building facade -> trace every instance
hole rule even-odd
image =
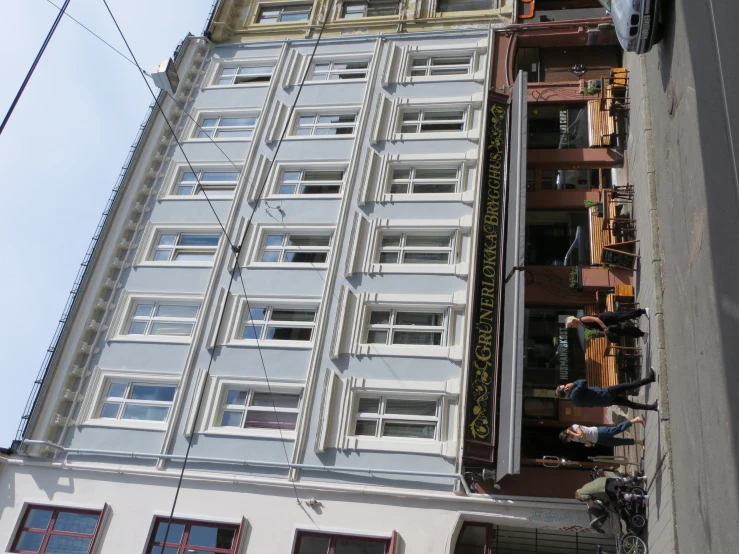
[[[205,37],[187,37],[174,56],[180,83],[174,96],[158,96],[165,117],[152,108],[126,166],[12,451],[4,458],[0,479],[9,493],[1,504],[0,539],[8,552],[379,552],[471,552],[559,541],[575,552],[593,548],[587,514],[571,497],[577,485],[586,481],[586,464],[565,475],[538,464],[551,429],[577,416],[564,407],[552,418],[550,393],[559,381],[586,372],[579,354],[557,372],[536,364],[546,353],[535,350],[562,317],[597,301],[595,290],[631,278],[597,266],[582,253],[576,263],[552,266],[572,241],[571,228],[592,234],[583,200],[595,199],[620,160],[617,149],[583,142],[578,131],[564,149],[548,129],[565,104],[588,104],[581,91],[583,69],[619,65],[606,19],[505,27],[518,18],[516,6],[501,2],[317,2],[313,4],[232,1],[217,2]],[[526,305],[524,332],[534,349],[506,354],[502,322],[508,284],[501,259],[519,250],[535,279],[514,296]],[[496,267],[495,347],[488,343],[495,374],[481,376],[490,392],[479,404],[474,345],[479,344],[485,259]],[[485,230],[496,178],[500,196],[498,262],[487,257]],[[584,290],[553,295],[579,266]],[[561,172],[573,172],[573,187],[546,186]],[[517,230],[526,229],[525,242],[502,249]],[[517,208],[525,215],[514,229],[505,226]],[[571,81],[557,71],[581,63]],[[503,434],[503,419],[515,432]],[[490,481],[482,469],[498,472]]]

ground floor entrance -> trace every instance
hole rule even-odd
[[[607,536],[597,534],[588,530],[583,532],[573,531],[563,531],[522,527],[508,527],[479,523],[465,523],[456,545],[455,554],[594,554],[598,545],[608,546],[611,541]],[[538,516],[545,519],[550,516],[547,511],[542,511]]]

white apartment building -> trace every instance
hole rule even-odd
[[[174,56],[180,81],[174,99],[162,93],[158,99],[182,146],[180,150],[159,110],[151,109],[112,201],[58,341],[13,451],[1,458],[0,545],[8,552],[361,554],[533,551],[559,541],[568,552],[592,551],[587,514],[575,500],[479,494],[462,464],[469,365],[471,285],[485,153],[486,106],[494,28],[479,24],[468,28],[323,36],[313,56],[316,37],[217,43],[188,35]],[[300,7],[280,6],[254,16],[294,22]],[[344,2],[345,18],[382,5]]]

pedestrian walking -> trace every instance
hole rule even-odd
[[[561,399],[569,398],[575,406],[584,407],[608,407],[614,405],[629,407],[635,409],[658,410],[658,401],[651,404],[634,403],[625,396],[635,389],[656,381],[656,374],[651,367],[649,377],[636,381],[603,388],[597,387],[588,387],[585,379],[578,380],[573,383],[558,386],[555,391],[556,398]]]
[[[559,434],[560,441],[566,444],[570,442],[582,443],[587,447],[591,447],[596,444],[603,446],[612,447],[627,445],[644,445],[643,441],[637,439],[618,437],[636,423],[641,423],[643,426],[645,422],[642,416],[638,416],[632,419],[624,421],[616,425],[610,426],[585,426],[574,424]]]
[[[570,315],[565,321],[566,327],[571,328],[582,326],[587,329],[597,330],[605,332],[609,339],[613,341],[612,337],[609,333],[618,337],[622,336],[636,338],[643,337],[645,333],[640,330],[638,326],[632,323],[632,320],[637,319],[643,315],[648,315],[648,310],[644,309],[638,309],[622,312],[617,312],[605,311],[595,316],[583,316],[579,318]]]

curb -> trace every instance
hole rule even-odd
[[[642,98],[645,123],[645,135],[647,174],[647,181],[649,189],[649,208],[654,251],[658,256],[652,261],[654,278],[655,300],[656,344],[659,370],[658,371],[660,413],[660,420],[667,453],[664,463],[670,466],[670,490],[673,524],[673,535],[674,553],[679,554],[679,547],[677,531],[677,522],[674,473],[671,466],[672,445],[671,436],[669,393],[668,387],[669,379],[668,366],[665,345],[664,310],[663,298],[664,284],[663,252],[661,247],[659,219],[657,201],[657,182],[655,170],[651,104],[647,84],[648,76],[646,58],[642,55],[639,60],[642,74]]]

